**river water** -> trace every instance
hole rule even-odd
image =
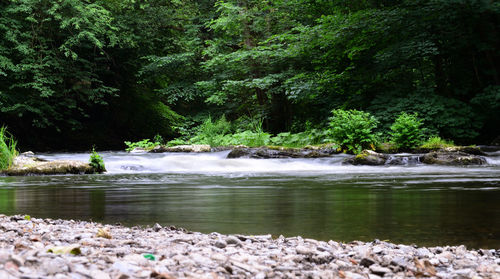
[[[195,231],[246,234],[267,234],[305,237],[326,240],[347,241],[356,240],[369,241],[377,239],[400,243],[423,245],[453,245],[464,244],[472,248],[500,248],[500,153],[491,153],[488,166],[464,167],[449,167],[420,165],[372,167],[341,165],[345,155],[319,159],[225,159],[227,152],[196,154],[173,153],[153,154],[131,154],[123,152],[103,152],[103,157],[109,173],[98,175],[70,175],[15,177],[0,177],[0,214],[27,214],[38,217],[93,220],[113,224],[118,222],[125,225],[173,225]],[[87,161],[90,154],[44,154],[39,157],[50,159],[75,159]]]

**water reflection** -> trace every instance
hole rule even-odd
[[[370,241],[376,238],[396,242],[435,245],[465,244],[471,247],[497,248],[500,244],[500,186],[498,172],[491,172],[477,174],[469,173],[457,180],[452,174],[355,174],[330,174],[318,176],[225,176],[177,174],[129,174],[74,176],[20,177],[0,177],[0,214],[27,214],[40,217],[95,220],[110,223],[120,222],[127,225],[160,223],[185,227],[194,231],[251,234],[297,235],[326,240],[331,239],[343,241],[359,240]]]

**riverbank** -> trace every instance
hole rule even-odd
[[[268,235],[255,236],[211,234],[205,234],[157,225],[147,228],[115,226],[83,221],[42,219],[0,215],[0,278],[165,278],[366,278],[395,277],[404,278],[425,277],[448,278],[498,278],[500,274],[500,250],[468,250],[465,246],[451,247],[420,247],[394,244],[382,241],[341,243],[333,241],[320,241],[298,237],[272,237]]]

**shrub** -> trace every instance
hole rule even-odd
[[[245,130],[234,134],[231,133],[231,123],[226,120],[225,116],[223,116],[218,120],[213,123],[210,117],[202,123],[196,136],[190,139],[190,143],[201,144],[208,144],[213,147],[219,146],[240,145],[246,145],[252,147],[263,146],[269,144],[271,135],[263,131],[262,126],[262,120],[258,120],[250,123],[249,130]]]
[[[271,135],[262,131],[258,132],[250,131],[249,130],[225,136],[225,145],[245,145],[251,147],[258,147],[268,145],[270,141]]]
[[[372,131],[377,127],[378,123],[377,119],[366,112],[354,110],[347,110],[337,109],[332,111],[333,116],[330,119],[330,133],[333,139],[344,151],[348,151],[356,154],[361,152],[364,149],[374,149],[377,142],[377,135]]]
[[[423,133],[421,126],[422,122],[419,118],[418,120],[417,114],[407,114],[406,112],[402,112],[395,121],[390,127],[391,131],[391,141],[395,144],[398,149],[409,150],[418,146],[422,143]]]
[[[141,148],[147,150],[153,149],[156,146],[160,145],[160,142],[150,142],[150,140],[148,139],[143,139],[143,140],[136,142],[124,141],[125,145],[127,145],[126,151],[130,151],[129,152],[136,148]]]
[[[153,142],[155,143],[159,143],[157,144],[163,145],[165,142],[164,138],[159,134],[156,134],[153,138]]]
[[[328,134],[327,130],[312,129],[310,130],[298,133],[292,133],[288,132],[280,133],[270,139],[270,140],[273,145],[289,147],[303,147],[309,145],[315,145],[323,143],[327,138]]]
[[[454,145],[453,141],[447,141],[443,139],[442,139],[438,136],[432,136],[420,146],[421,148],[428,149],[439,149],[449,147],[455,146]]]
[[[16,149],[17,141],[15,141],[12,135],[8,132],[7,133],[6,127],[2,126],[0,129],[0,170],[6,169],[10,167],[13,163],[13,159],[18,155],[18,153]]]
[[[167,142],[167,146],[171,147],[174,146],[181,145],[185,145],[189,143],[185,140],[181,138],[177,138]]]
[[[231,122],[227,121],[224,115],[216,121],[214,123],[210,116],[198,127],[198,132],[195,137],[191,138],[191,143],[204,144],[208,144],[213,147],[223,145],[223,141],[224,135],[231,131]]]
[[[101,156],[96,152],[94,148],[93,147],[90,157],[89,162],[90,166],[92,166],[96,172],[101,173],[106,171],[105,165],[103,160]]]

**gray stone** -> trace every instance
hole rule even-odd
[[[433,256],[431,252],[426,248],[419,248],[416,253],[417,257],[422,258],[431,258]]]
[[[372,253],[377,254],[382,254],[383,250],[384,252],[384,247],[381,246],[383,245],[378,245],[374,247],[373,248]]]
[[[153,230],[156,232],[160,231],[162,228],[162,226],[157,223],[153,226]]]
[[[69,269],[67,263],[64,259],[60,257],[56,257],[56,258],[43,262],[41,269],[47,274],[50,275],[54,275],[60,273],[68,272]]]
[[[241,241],[236,237],[231,235],[226,238],[226,243],[230,245],[241,245]]]
[[[352,272],[348,272],[350,271],[343,273],[345,274],[345,278],[348,279],[366,279],[366,277],[362,275]]]
[[[474,273],[472,269],[466,268],[467,269],[463,269],[455,270],[454,273],[464,278],[472,278],[472,277]]]
[[[366,267],[370,267],[372,265],[376,263],[372,260],[367,258],[363,258],[359,263],[359,265]]]
[[[312,255],[314,252],[315,251],[305,246],[301,245],[300,245],[296,247],[296,252],[297,254],[308,255]]]
[[[23,266],[25,261],[21,256],[14,254],[10,256],[10,259],[18,266]]]
[[[140,268],[135,265],[122,261],[117,261],[112,265],[112,269],[119,271],[120,273],[127,274],[131,274],[139,270]]]
[[[91,278],[96,279],[110,279],[110,278],[109,274],[100,270],[92,270],[90,273]]]
[[[0,264],[2,264],[6,262],[10,258],[11,252],[7,251],[9,250],[4,249],[0,249]]]
[[[374,264],[369,267],[370,271],[374,274],[382,277],[386,274],[389,274],[393,272],[388,268],[383,267]]]
[[[214,246],[221,249],[225,248],[227,245],[226,241],[222,240],[223,239],[219,239],[215,242]]]

